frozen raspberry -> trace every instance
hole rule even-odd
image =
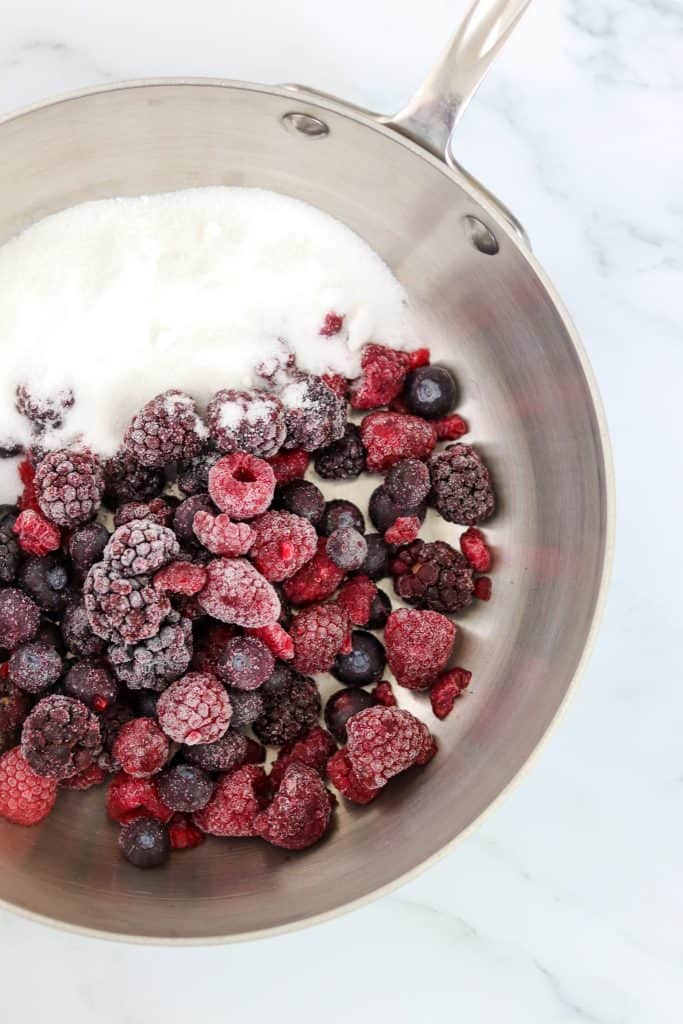
[[[270,745],[279,746],[298,740],[317,723],[321,709],[320,695],[313,680],[301,675],[284,665],[278,663],[272,676],[259,691],[264,703],[264,711],[254,723],[254,731],[259,740]]]
[[[153,817],[139,817],[122,826],[119,836],[118,844],[121,852],[125,859],[134,866],[141,869],[147,869],[159,867],[167,861],[170,854],[170,841],[167,828]]]
[[[135,778],[144,778],[156,774],[162,770],[169,756],[170,746],[168,738],[151,718],[135,718],[123,724],[113,745],[113,754],[123,771]],[[160,791],[163,800],[165,794]]]
[[[156,635],[133,645],[120,644],[110,646],[108,653],[110,662],[119,680],[132,690],[146,689],[160,692],[170,683],[181,677],[188,669],[192,655],[192,632],[191,623],[176,612],[171,613]]]
[[[191,821],[188,817],[182,814],[175,814],[172,820],[168,827],[168,834],[172,851],[176,851],[195,848],[203,843],[205,839],[204,833],[195,825]]]
[[[245,559],[215,559],[207,565],[207,584],[197,599],[207,613],[220,621],[250,628],[265,626],[277,621],[280,610],[279,600],[273,586]]]
[[[100,655],[104,650],[105,645],[103,640],[91,631],[87,612],[83,603],[75,603],[66,607],[61,624],[61,632],[67,651],[76,657],[92,657]]]
[[[413,370],[407,377],[403,396],[411,413],[429,420],[439,420],[451,411],[456,399],[456,383],[449,370],[442,366],[428,365]]]
[[[360,428],[362,441],[366,451],[366,459],[367,467],[370,472],[381,472],[389,468],[395,463],[403,459],[421,459],[430,454],[436,443],[436,433],[431,423],[413,416],[389,412],[374,412],[363,418]]]
[[[183,755],[186,761],[208,772],[223,772],[230,771],[244,762],[247,751],[247,738],[230,728],[221,738],[211,743],[203,743],[192,746],[188,746],[183,749]],[[238,701],[234,706],[238,708]]]
[[[475,571],[482,573],[488,572],[491,567],[491,553],[481,532],[474,527],[471,527],[460,536],[460,547],[462,552]]]
[[[107,774],[104,769],[97,764],[92,763],[88,768],[84,769],[76,775],[63,780],[59,784],[60,788],[79,791],[86,791],[95,786],[100,785],[105,781]]]
[[[118,697],[118,684],[106,666],[93,661],[83,660],[68,662],[69,667],[64,679],[64,692],[69,696],[81,701],[93,710],[100,713],[115,704]]]
[[[283,387],[280,393],[280,397],[285,410],[286,434],[284,449],[299,448],[309,452],[329,445],[343,436],[346,422],[346,402],[327,386],[321,378],[311,375],[302,375]]]
[[[91,628],[96,635],[115,644],[133,644],[156,635],[163,621],[171,611],[170,603],[166,595],[154,588],[149,577],[125,578],[113,569],[111,565],[101,562],[94,565],[89,572],[84,584],[84,600]]]
[[[409,604],[447,614],[454,614],[465,608],[471,603],[474,585],[472,570],[464,556],[445,542],[439,541],[428,543],[418,539],[398,551],[392,562],[395,589],[398,595]]]
[[[244,729],[251,725],[263,711],[263,701],[258,691],[247,691],[228,688],[228,692],[233,710],[233,716],[231,720],[231,728],[237,730]]]
[[[454,668],[439,677],[430,689],[430,700],[433,712],[437,718],[442,719],[446,718],[453,708],[456,699],[467,687],[471,680],[471,672],[461,668]]]
[[[61,657],[53,645],[40,640],[21,645],[12,654],[9,661],[9,678],[12,683],[24,691],[33,695],[40,694],[55,684],[61,676],[63,666]]]
[[[3,755],[0,759],[0,816],[15,824],[30,826],[38,823],[50,813],[56,801],[57,787],[57,780],[37,774],[26,760],[18,746]]]
[[[388,663],[398,683],[410,689],[427,689],[445,668],[452,649],[456,633],[456,626],[442,614],[432,611],[398,609],[389,616],[384,637]]]
[[[358,478],[365,466],[365,453],[361,440],[359,428],[354,423],[347,423],[343,437],[324,448],[319,449],[315,454],[314,465],[317,473],[324,479],[337,480],[348,480]]]
[[[164,731],[171,739],[189,746],[201,743],[212,743],[224,735],[228,728],[232,713],[230,701],[223,687],[215,677],[204,673],[191,672],[171,684],[163,693],[156,704],[159,723]]]
[[[150,520],[158,525],[165,527],[171,526],[175,512],[176,504],[162,498],[155,498],[148,502],[130,502],[120,506],[115,512],[114,525],[118,527],[136,520]]]
[[[191,548],[198,546],[197,538],[194,529],[194,518],[200,512],[205,512],[213,516],[217,511],[208,493],[199,493],[188,498],[177,507],[174,513],[172,528],[181,543]]]
[[[342,527],[330,533],[326,543],[326,553],[336,566],[347,572],[359,569],[364,562],[367,555],[367,544],[363,535],[351,527]]]
[[[388,544],[397,545],[410,543],[417,538],[421,526],[421,522],[419,518],[414,516],[398,517],[386,532],[384,537]]]
[[[492,582],[490,578],[486,576],[481,576],[475,580],[473,594],[476,599],[486,601],[490,600],[492,592]]]
[[[324,373],[321,378],[325,385],[331,390],[340,398],[346,401],[349,383],[346,378],[340,374],[332,373]]]
[[[362,374],[351,386],[350,399],[352,407],[359,410],[374,409],[386,405],[401,392],[410,368],[410,360],[407,353],[375,344],[367,344],[363,351],[361,365]]]
[[[323,600],[332,595],[346,575],[344,570],[339,568],[331,559],[327,553],[326,548],[327,540],[322,536],[318,541],[317,549],[313,558],[294,575],[284,582],[283,589],[288,600],[294,605],[304,605]]]
[[[74,568],[79,577],[84,578],[91,566],[102,559],[104,550],[110,538],[109,532],[101,523],[93,522],[78,528],[69,535],[66,547]]]
[[[374,687],[371,693],[377,702],[386,707],[393,707],[398,705],[390,683],[386,680],[382,680]]]
[[[290,636],[282,626],[277,622],[267,626],[247,630],[250,636],[253,636],[262,641],[276,658],[287,661],[294,657],[294,649],[293,642]]]
[[[210,512],[200,510],[195,515],[193,522],[193,530],[200,543],[210,552],[215,555],[234,557],[246,554],[252,548],[255,537],[255,532],[251,525],[244,522],[234,523],[225,512],[214,517]]]
[[[429,470],[424,463],[416,459],[402,459],[389,468],[384,485],[389,496],[398,506],[407,509],[417,507],[427,498],[431,485]]]
[[[274,507],[294,514],[309,521],[316,528],[320,522],[325,510],[325,500],[323,494],[316,485],[308,481],[296,480],[277,488],[274,500]]]
[[[494,512],[495,500],[489,471],[482,459],[472,446],[457,443],[432,456],[429,461],[429,466],[432,483],[432,500],[436,509],[445,520],[468,526],[475,525],[489,518]]]
[[[313,557],[317,546],[317,537],[315,529],[307,519],[285,511],[270,511],[254,520],[251,524],[255,532],[255,538],[250,551],[250,557],[258,569],[269,581],[280,581],[292,576]]]
[[[7,679],[0,676],[0,755],[16,744],[19,738],[20,728],[29,712],[31,705],[31,701],[28,695],[22,691]]]
[[[272,674],[275,664],[273,656],[267,646],[254,637],[239,636],[232,639],[226,644],[217,661],[217,674],[219,679],[228,686],[241,690],[256,690]]]
[[[218,448],[224,453],[243,452],[262,458],[272,458],[281,448],[286,436],[285,414],[281,401],[274,395],[263,390],[240,391],[232,389],[224,389],[217,392],[209,404],[207,412],[210,433]]]
[[[26,559],[19,570],[17,580],[22,590],[26,593],[48,614],[58,616],[62,613],[72,595],[70,588],[70,577],[66,562],[60,555],[52,553],[41,557],[33,556]]]
[[[193,820],[204,832],[213,835],[227,837],[254,836],[254,821],[267,803],[270,789],[268,779],[261,767],[250,765],[245,765],[220,778],[212,798],[205,808],[194,813]]]
[[[116,529],[109,541],[104,553],[104,561],[109,563],[117,573],[125,577],[138,576],[154,572],[176,558],[180,549],[174,533],[169,529],[149,520],[134,520]]]
[[[383,591],[378,589],[370,610],[370,616],[366,624],[369,629],[375,630],[384,628],[392,609],[391,598]]]
[[[23,724],[21,744],[22,753],[33,769],[40,774],[59,780],[76,774],[96,761],[101,751],[101,735],[98,719],[84,704],[72,698],[54,694],[40,699]]]
[[[468,423],[457,414],[451,414],[441,419],[433,421],[433,425],[436,431],[438,440],[449,440],[453,441],[457,440],[469,431]]]
[[[200,452],[208,431],[196,413],[194,401],[187,395],[178,390],[169,390],[150,401],[137,413],[126,430],[123,443],[124,450],[144,466],[159,469],[175,461],[191,459]]]
[[[220,459],[209,473],[209,494],[219,509],[235,519],[249,519],[266,511],[272,500],[275,487],[275,476],[269,464],[263,460],[241,452],[237,452]]]
[[[331,668],[337,655],[349,644],[349,620],[346,612],[336,604],[316,605],[303,609],[295,619],[290,628],[290,633],[294,646],[294,658],[291,663],[296,670],[305,673],[315,673],[327,671]]]
[[[370,803],[379,794],[379,789],[364,785],[355,774],[348,757],[347,749],[345,747],[336,752],[327,762],[327,775],[333,786],[348,800],[363,805]]]
[[[33,423],[37,429],[41,431],[48,427],[55,429],[61,426],[65,413],[74,406],[75,399],[73,391],[68,387],[57,388],[48,394],[41,394],[26,384],[17,385],[15,402],[17,411]]]
[[[320,840],[327,830],[331,816],[331,804],[329,795],[317,771],[299,763],[291,763],[287,769],[272,803],[256,817],[253,825],[254,833],[273,845],[290,850],[300,850],[308,847]]]
[[[301,449],[294,449],[281,452],[268,460],[274,473],[277,485],[282,485],[304,477],[309,461],[309,454]]]
[[[324,337],[331,337],[338,334],[341,330],[344,322],[344,316],[332,311],[328,311],[325,315],[319,334]]]
[[[206,570],[201,566],[186,562],[177,561],[169,564],[155,574],[154,579],[154,586],[164,592],[191,596],[199,593],[205,585],[207,577]]]
[[[38,503],[34,484],[36,471],[32,456],[29,456],[19,464],[18,471],[23,488],[22,493],[17,502],[18,508],[22,510],[30,509],[34,511],[40,511]]]
[[[427,727],[409,712],[397,708],[375,707],[361,712],[350,719],[347,725],[348,740],[347,754],[355,775],[365,787],[381,788],[393,777],[418,762],[424,752],[431,744],[431,736]]]
[[[361,688],[345,688],[336,692],[329,698],[325,707],[324,717],[329,730],[340,743],[346,743],[347,739],[346,725],[352,716],[369,707],[375,706],[377,702],[374,696]]]
[[[365,626],[370,619],[373,603],[378,592],[376,584],[365,575],[357,575],[343,584],[336,598],[336,602],[347,612],[352,625]]]
[[[390,553],[388,545],[379,534],[372,533],[365,536],[368,552],[365,561],[358,571],[362,574],[375,581],[387,577],[390,573]]]
[[[38,630],[40,619],[40,612],[36,603],[20,590],[13,588],[0,589],[0,646],[11,651],[34,637]]]
[[[131,707],[127,704],[118,702],[105,709],[99,716],[100,728],[102,743],[102,751],[98,757],[97,764],[106,772],[120,771],[120,766],[113,755],[113,746],[119,731],[124,723],[136,717]]]
[[[49,521],[40,513],[30,509],[26,509],[20,513],[13,527],[13,532],[17,535],[19,546],[23,552],[40,557],[58,549],[61,543],[61,536],[59,528]]]
[[[62,527],[73,527],[92,519],[101,504],[105,484],[103,468],[98,458],[91,452],[86,450],[79,452],[62,449],[50,453],[42,459],[37,468],[34,482],[38,503],[43,514],[52,522]]]
[[[106,807],[109,818],[121,824],[132,821],[141,816],[149,815],[162,822],[169,822],[173,813],[161,800],[156,780],[151,778],[133,778],[120,771],[110,782],[106,797]]]
[[[318,525],[319,533],[325,536],[329,536],[336,530],[340,529],[351,528],[362,534],[365,532],[365,520],[363,514],[357,505],[346,499],[334,499],[325,503],[323,514]]]
[[[412,517],[417,519],[420,526],[423,522],[426,514],[426,505],[424,501],[417,505],[405,505],[394,500],[390,495],[385,485],[381,485],[374,490],[370,496],[368,510],[372,523],[383,535],[391,528],[398,519]]]
[[[18,543],[12,530],[20,512],[15,506],[0,506],[0,584],[8,584],[14,580],[20,561],[20,551]]]
[[[147,501],[159,495],[164,487],[164,477],[160,470],[141,465],[136,458],[122,450],[104,464],[105,491],[105,502],[111,509],[133,501]]]
[[[209,471],[221,457],[221,453],[211,450],[202,453],[193,459],[179,465],[176,483],[179,489],[184,495],[191,496],[208,491],[208,479]]]
[[[312,768],[320,774],[324,772],[327,761],[337,748],[334,738],[323,728],[316,726],[304,737],[296,742],[285,745],[281,750],[271,769],[270,780],[273,786],[279,785],[289,765],[296,762]]]

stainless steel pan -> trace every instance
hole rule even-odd
[[[142,81],[89,90],[18,114],[0,123],[0,240],[48,214],[84,200],[220,184],[259,186],[301,198],[339,218],[366,239],[392,267],[411,295],[425,343],[446,355],[462,387],[461,411],[475,426],[471,439],[483,448],[497,480],[501,508],[489,532],[496,549],[495,598],[462,618],[459,660],[473,670],[474,686],[452,717],[437,727],[441,751],[427,770],[396,782],[369,809],[342,809],[336,834],[304,855],[289,856],[249,839],[206,844],[197,854],[175,857],[167,870],[141,874],[118,858],[113,830],[104,819],[101,792],[62,795],[55,814],[37,829],[0,826],[0,898],[9,906],[65,926],[136,940],[216,941],[243,938],[318,920],[385,891],[443,853],[506,789],[530,757],[560,709],[587,654],[604,590],[612,536],[612,491],[607,438],[596,388],[575,330],[554,290],[531,255],[523,232],[510,213],[453,162],[451,136],[461,112],[529,0],[490,0],[475,5],[438,67],[408,106],[395,117],[380,117],[300,87],[275,88],[218,80]]]

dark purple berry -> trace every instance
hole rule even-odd
[[[47,619],[43,619],[40,624],[35,639],[41,641],[45,642],[56,649],[60,655],[64,655],[66,651],[60,627],[55,623]]]
[[[0,591],[0,645],[3,649],[14,650],[21,644],[34,638],[38,630],[40,621],[40,612],[36,603],[22,591],[14,588],[6,588]]]
[[[407,376],[403,397],[411,413],[417,416],[430,420],[442,418],[452,410],[456,397],[456,386],[453,376],[446,368],[436,365],[428,365],[414,370]]]
[[[72,595],[70,588],[70,577],[66,564],[58,554],[49,554],[42,557],[31,556],[24,562],[19,571],[17,580],[22,590],[30,596],[41,609],[53,616],[61,615]]]
[[[0,584],[8,584],[14,580],[20,563],[21,553],[17,540],[13,533],[13,527],[18,515],[18,509],[13,506],[0,506]]]
[[[164,478],[161,471],[143,466],[133,457],[124,452],[120,452],[105,463],[104,469],[105,481],[105,502],[112,510],[120,505],[133,501],[145,501],[160,495],[164,485]]]
[[[354,423],[347,423],[344,436],[327,447],[320,449],[315,453],[314,466],[317,473],[324,479],[354,479],[358,477],[365,467],[365,452],[361,441],[359,428]]]
[[[328,536],[336,530],[342,528],[353,528],[361,534],[365,532],[365,521],[361,510],[353,503],[345,499],[334,499],[326,503],[324,511],[319,527],[318,532],[323,535]]]
[[[212,779],[202,768],[187,764],[178,764],[163,772],[157,779],[157,785],[162,801],[172,810],[178,812],[192,812],[205,807],[213,795],[214,784]]]
[[[0,678],[0,756],[18,743],[20,728],[29,712],[31,705],[30,697],[16,686],[8,679]]]
[[[273,504],[275,508],[284,510],[300,516],[308,520],[312,525],[317,526],[323,515],[325,508],[325,500],[323,494],[316,485],[308,481],[300,480],[294,480],[277,488]]]
[[[191,496],[208,492],[208,476],[210,470],[222,456],[220,452],[214,451],[208,451],[178,466],[177,486],[184,495]]]
[[[122,827],[119,836],[119,847],[125,859],[137,868],[147,869],[161,866],[168,860],[171,848],[168,831],[165,825],[151,817],[139,817]]]
[[[105,486],[104,471],[99,458],[88,450],[78,451],[63,449],[48,453],[40,462],[37,468],[34,483],[38,503],[43,514],[52,522],[62,527],[73,528],[92,519],[100,507]]]
[[[140,716],[156,719],[157,715],[157,704],[160,693],[150,690],[141,690],[136,693],[136,703]]]
[[[336,566],[347,571],[353,571],[359,569],[367,555],[367,544],[363,535],[351,527],[340,527],[332,532],[327,539],[326,548],[327,555]]]
[[[392,610],[392,605],[389,596],[382,590],[378,589],[371,606],[370,618],[366,624],[368,629],[383,629]]]
[[[61,620],[61,631],[65,646],[69,653],[77,657],[95,657],[103,653],[105,648],[105,642],[91,631],[88,615],[83,602],[68,605]]]
[[[478,452],[471,445],[458,444],[447,447],[444,451],[433,454],[428,461],[432,487],[430,501],[446,521],[468,526],[476,525],[483,522],[493,514],[495,506],[495,498],[489,470]]]
[[[246,737],[230,728],[219,740],[209,744],[201,744],[183,747],[184,760],[209,772],[228,772],[243,762],[248,750],[248,742]]]
[[[272,654],[266,645],[256,638],[241,636],[230,639],[217,657],[217,673],[222,682],[239,690],[254,690],[263,684],[271,675],[275,666],[275,662]]]
[[[378,681],[382,676],[386,663],[386,657],[383,645],[373,634],[365,630],[354,630],[351,637],[352,641],[352,651],[347,654],[338,654],[334,664],[330,671],[335,677],[348,686],[359,687]]]
[[[64,679],[64,690],[67,695],[79,700],[97,712],[101,712],[115,703],[118,696],[119,687],[111,672],[104,665],[90,661],[77,661],[72,663]]]
[[[237,730],[243,729],[253,724],[263,710],[263,700],[258,690],[247,691],[228,688],[228,693],[232,708],[231,728]]]
[[[9,680],[22,690],[33,695],[38,695],[56,684],[62,673],[62,659],[53,645],[41,640],[37,640],[22,645],[13,652],[9,662]]]
[[[390,576],[390,557],[389,548],[382,536],[376,533],[372,533],[365,536],[368,551],[364,563],[360,568],[359,572],[375,581]]]
[[[175,510],[172,527],[178,539],[182,544],[192,547],[200,545],[194,533],[193,526],[194,517],[198,511],[205,511],[215,515],[217,511],[208,493],[198,493],[181,502]]]
[[[369,514],[374,526],[383,534],[389,529],[398,518],[406,516],[415,516],[423,523],[426,513],[426,506],[424,502],[417,506],[405,506],[392,499],[385,485],[381,485],[372,492],[369,502]]]
[[[22,731],[21,746],[23,755],[36,773],[61,780],[77,774],[96,761],[102,750],[101,735],[98,718],[79,700],[57,694],[51,694],[41,699],[25,720]]]
[[[358,688],[338,690],[330,696],[325,707],[324,718],[328,729],[337,740],[344,745],[347,741],[347,733],[346,726],[349,719],[354,715],[366,709],[377,705],[377,701],[368,691]]]
[[[67,542],[67,549],[75,570],[80,577],[84,577],[93,564],[101,560],[103,551],[109,540],[109,532],[100,522],[92,522],[73,531]]]
[[[425,463],[415,459],[407,459],[396,463],[390,468],[386,476],[384,486],[390,498],[398,505],[404,508],[414,508],[426,500],[431,485],[429,471]]]
[[[271,678],[264,683],[260,691],[264,704],[263,712],[254,723],[253,728],[256,735],[262,743],[278,746],[298,740],[318,722],[321,706],[319,691],[313,679],[301,675],[282,663],[277,663]]]
[[[200,453],[206,436],[206,429],[197,415],[194,400],[179,390],[171,389],[151,400],[136,414],[125,432],[123,443],[124,450],[144,466],[154,469],[160,469],[172,462],[191,459]]]

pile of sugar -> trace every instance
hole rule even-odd
[[[146,197],[113,199],[83,204],[46,218],[0,248],[0,447],[13,442],[30,444],[31,426],[15,409],[16,386],[26,383],[34,396],[48,396],[71,389],[76,399],[61,428],[45,436],[51,448],[81,440],[104,456],[113,454],[133,413],[149,399],[172,386],[189,392],[202,410],[218,388],[250,386],[255,365],[282,356],[283,346],[295,353],[299,367],[312,373],[337,372],[351,378],[358,373],[361,347],[371,339],[400,348],[416,346],[403,290],[384,263],[361,238],[335,219],[300,201],[264,190],[216,187]],[[0,500],[12,500],[17,493],[15,459],[0,460]],[[341,333],[330,339],[319,334],[326,315],[330,311],[345,315]]]

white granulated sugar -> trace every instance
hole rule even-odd
[[[61,429],[47,436],[51,448],[81,440],[103,455],[113,455],[132,416],[147,400],[172,387],[192,394],[201,412],[217,389],[252,387],[254,366],[275,361],[285,345],[295,353],[299,367],[313,373],[336,372],[352,378],[359,372],[361,346],[371,340],[406,348],[416,346],[404,292],[382,260],[352,230],[305,203],[264,190],[214,187],[146,197],[114,199],[83,204],[46,218],[0,248],[0,344],[3,366],[0,400],[0,446],[9,441],[30,442],[30,425],[14,408],[16,386],[26,383],[34,396],[50,396],[71,387],[76,400]],[[319,335],[326,313],[332,311],[345,316],[342,332],[331,339]],[[14,497],[18,488],[5,482],[14,475],[14,460],[1,460],[0,498]]]

